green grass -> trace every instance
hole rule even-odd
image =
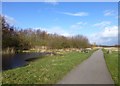
[[[93,52],[92,50],[91,52],[87,53],[71,52],[64,53],[63,56],[47,56],[30,63],[28,66],[18,68],[6,71],[5,71],[1,74],[3,74],[3,84],[52,84],[56,83],[61,79],[62,79],[64,75],[65,75],[72,69],[77,65],[79,64],[89,57]]]
[[[117,86],[118,84],[118,52],[115,52],[115,51],[109,54],[108,55],[104,49],[104,54],[107,65],[110,72],[114,81]],[[120,84],[118,85],[120,86]],[[119,80],[119,82],[120,82],[120,81]]]

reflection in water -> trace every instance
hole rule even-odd
[[[11,69],[22,66],[26,65],[29,63],[26,61],[29,61],[29,59],[37,58],[38,56],[42,56],[46,54],[44,53],[31,52],[29,53],[22,53],[12,54],[2,55],[2,70],[6,70]]]

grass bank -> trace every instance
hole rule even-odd
[[[33,62],[32,62],[28,65],[27,66],[14,69],[6,71],[3,72],[3,84],[53,84],[60,80],[65,75],[74,67],[79,64],[90,56],[93,52],[94,51],[92,51],[88,53],[72,52],[67,52],[62,55],[64,56],[47,56],[43,58],[37,60]]]
[[[116,85],[118,86],[118,56],[118,52],[114,51],[111,53],[107,54],[107,51],[105,50],[103,50],[104,52],[105,59],[109,70]],[[120,81],[119,80],[119,82],[120,82]],[[120,86],[120,83],[119,85]]]

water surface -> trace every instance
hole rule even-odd
[[[2,55],[2,70],[6,70],[15,68],[27,65],[29,63],[27,62],[35,59],[38,59],[39,56],[41,56],[45,55],[45,53],[35,52],[31,52],[27,53],[20,53],[12,54]]]

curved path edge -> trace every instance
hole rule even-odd
[[[96,51],[89,57],[89,58],[82,63],[80,64],[69,72],[64,78],[63,76],[63,79],[56,84],[114,84],[114,81],[112,79],[111,74],[110,74],[106,65],[106,64],[103,53],[101,49],[100,49]]]

